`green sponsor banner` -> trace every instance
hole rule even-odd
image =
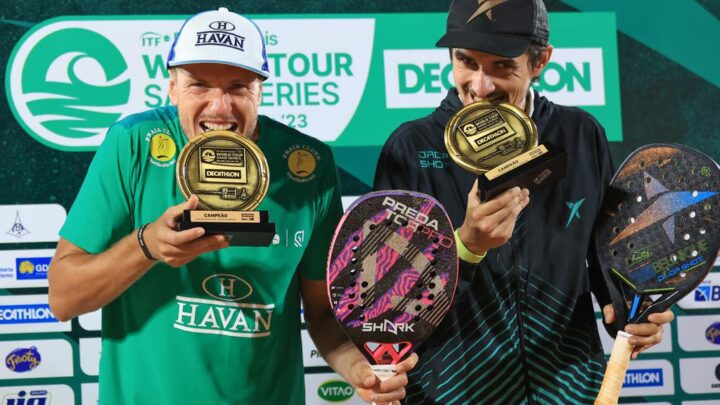
[[[453,84],[448,50],[433,48],[434,41],[442,35],[445,25],[443,12],[423,14],[332,15],[292,15],[254,16],[266,37],[271,78],[264,83],[261,112],[337,147],[379,147],[400,123],[423,116],[436,107]],[[50,147],[70,151],[93,150],[101,143],[108,125],[131,114],[168,103],[166,56],[184,16],[70,16],[48,20],[33,27],[16,45],[8,62],[6,89],[9,104],[17,120],[32,137]],[[614,15],[607,13],[551,13],[552,42],[555,46],[554,58],[536,85],[542,94],[563,104],[580,106],[595,115],[606,128],[610,141],[622,140]]]

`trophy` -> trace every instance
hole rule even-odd
[[[444,139],[448,151],[453,160],[464,169],[478,175],[478,188],[481,201],[486,201],[508,189],[517,186],[532,190],[542,185],[547,185],[565,177],[566,153],[563,147],[548,145],[538,145],[537,129],[533,121],[520,109],[509,103],[489,101],[480,101],[465,106],[452,117],[445,128]]]
[[[275,224],[269,222],[268,211],[254,211],[266,195],[269,182],[269,173],[267,160],[256,144],[249,139],[229,131],[209,131],[194,138],[185,146],[180,154],[176,167],[177,180],[184,197],[188,198],[193,194],[197,195],[199,200],[198,209],[184,211],[178,226],[180,230],[198,227],[204,228],[207,234],[225,234],[233,246],[268,246],[272,241],[275,234]]]

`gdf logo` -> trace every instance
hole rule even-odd
[[[42,27],[29,33],[19,41],[10,58],[7,71],[9,77],[8,100],[17,120],[35,139],[53,148],[64,150],[85,150],[96,146],[104,137],[107,128],[121,116],[130,96],[130,81],[127,74],[128,66],[122,54],[113,43],[104,36],[92,30],[81,28],[58,28],[57,24]]]

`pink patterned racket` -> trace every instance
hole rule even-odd
[[[395,374],[395,364],[403,360],[434,331],[450,308],[457,284],[458,261],[452,226],[446,213],[438,201],[425,194],[402,191],[385,191],[366,194],[354,202],[342,218],[336,230],[329,255],[327,277],[329,297],[334,314],[347,335],[366,357],[378,377],[385,379]]]

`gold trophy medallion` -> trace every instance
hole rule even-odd
[[[476,174],[484,173],[515,157],[519,156],[537,146],[538,139],[536,125],[523,111],[508,103],[501,102],[479,101],[466,106],[453,116],[446,126],[444,136],[445,144],[452,159],[466,170]]]
[[[512,187],[528,188],[532,190],[551,184],[564,177],[566,168],[566,152],[562,146],[538,145],[538,133],[535,123],[523,111],[511,104],[503,102],[480,101],[465,106],[451,118],[445,128],[444,139],[446,147],[452,159],[465,170],[478,175],[478,193],[481,201],[486,201]]]
[[[269,222],[269,215],[267,211],[253,211],[263,200],[268,190],[269,182],[269,170],[266,158],[257,145],[249,139],[229,131],[208,131],[188,142],[178,157],[176,174],[178,183],[183,194],[188,199],[193,193],[199,197],[198,210],[185,210],[179,224],[181,230],[197,227],[203,227],[207,234],[225,234],[232,245],[243,246],[269,246],[275,234],[275,224]]]
[[[192,194],[197,194],[199,201],[201,209],[214,210],[249,211],[258,206],[267,193],[269,178],[268,164],[264,155],[253,141],[229,131],[208,131],[190,141],[183,149],[178,159],[177,168],[177,180],[183,194],[187,199]]]

